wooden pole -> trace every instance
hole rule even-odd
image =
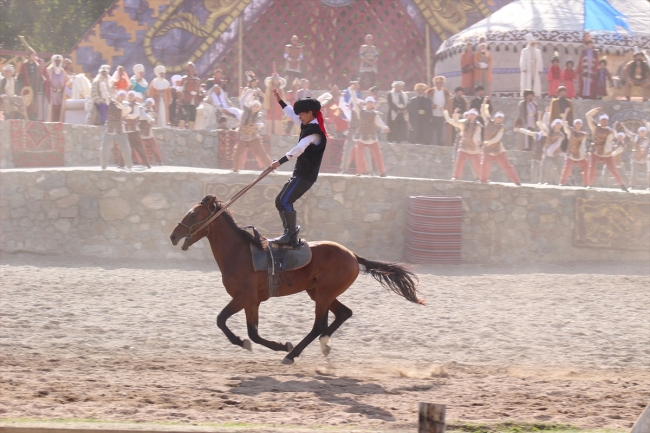
[[[243,86],[243,33],[244,29],[243,22],[243,11],[238,20],[238,87],[240,90]]]
[[[425,54],[427,82],[427,86],[432,86],[431,79],[431,69],[430,46],[430,31],[428,23],[425,22],[425,50],[426,50]]]
[[[441,404],[423,403],[419,403],[419,426],[418,433],[445,433],[446,426],[445,423],[445,418],[446,406]]]

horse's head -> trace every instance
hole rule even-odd
[[[201,228],[218,210],[217,197],[208,194],[201,202],[191,208],[180,222],[179,222],[170,235],[170,240],[175,247],[180,240],[184,238],[184,242],[181,249],[185,251],[192,245],[208,234],[209,230],[208,226]]]

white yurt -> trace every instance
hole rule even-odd
[[[559,54],[560,66],[564,67],[566,60],[572,59],[577,67],[580,54],[584,47],[585,3],[592,0],[514,0],[490,16],[446,40],[436,52],[435,74],[447,77],[447,88],[452,89],[460,85],[461,77],[460,57],[467,43],[473,43],[475,52],[478,39],[484,36],[493,58],[493,71],[492,94],[496,96],[519,96],[520,90],[519,66],[520,54],[530,33],[538,43],[537,47],[541,50],[545,73],[550,65],[555,51]],[[624,15],[631,31],[631,35],[622,28],[617,31],[587,31],[602,55],[607,55],[609,73],[615,76],[622,64],[630,60],[635,47],[647,53],[650,48],[650,3],[646,0],[609,0],[610,5]],[[546,92],[546,74],[542,76],[542,93]]]

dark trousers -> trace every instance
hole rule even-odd
[[[445,123],[444,117],[440,116],[432,116],[432,144],[442,146],[445,144],[443,140],[443,134]]]
[[[184,106],[183,104],[184,117],[180,120],[185,120],[189,122],[195,122],[196,118],[197,108],[195,105],[189,104],[185,104]]]
[[[294,212],[293,203],[308,191],[312,186],[314,182],[308,181],[300,177],[292,177],[283,187],[276,198],[275,203],[277,210],[281,212]]]

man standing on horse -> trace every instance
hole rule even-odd
[[[270,168],[275,169],[287,161],[296,159],[295,167],[291,178],[284,186],[275,200],[275,205],[279,212],[285,230],[282,236],[268,241],[278,244],[296,244],[300,227],[296,225],[297,215],[292,204],[311,188],[317,179],[327,140],[327,135],[319,101],[311,98],[298,99],[292,108],[283,101],[278,91],[274,89],[273,94],[287,116],[300,126],[300,134],[298,144],[279,160],[273,162]]]

